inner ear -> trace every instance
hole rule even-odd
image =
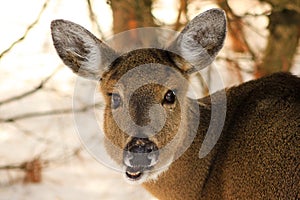
[[[226,34],[226,17],[224,11],[217,9],[212,9],[198,15],[194,19],[189,22],[169,48],[169,50],[174,52],[180,55],[188,64],[181,60],[177,61],[177,63],[181,63],[181,67],[186,71],[197,71],[204,68],[213,62],[217,54],[223,46]]]
[[[100,80],[101,76],[107,69],[111,62],[117,58],[117,53],[102,41],[98,39],[91,33],[87,30],[81,26],[72,22],[65,20],[54,20],[51,24],[51,31],[52,35],[53,43],[58,54],[64,63],[74,71],[78,75],[89,79]]]

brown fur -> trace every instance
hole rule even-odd
[[[186,153],[173,163],[168,171],[162,175],[158,181],[144,184],[147,189],[160,199],[284,199],[298,199],[300,194],[300,149],[299,145],[300,139],[300,79],[289,74],[280,73],[247,83],[232,88],[227,91],[227,115],[225,125],[220,139],[212,152],[205,158],[199,160],[198,153],[210,121],[210,107],[201,107],[201,121],[197,137]],[[210,96],[201,100],[207,104],[210,100]]]
[[[289,74],[279,73],[228,89],[225,96],[218,92],[199,100],[187,98],[188,82],[190,74],[210,64],[223,44],[226,31],[226,21],[222,11],[214,9],[201,14],[191,21],[169,48],[164,50],[152,48],[135,50],[119,56],[115,51],[102,42],[97,40],[92,34],[77,24],[62,20],[52,22],[52,36],[58,53],[64,62],[80,76],[100,80],[100,89],[106,101],[104,116],[104,131],[110,143],[106,143],[106,150],[119,166],[125,166],[123,151],[116,151],[116,147],[125,151],[129,143],[142,135],[147,137],[146,143],[153,144],[160,150],[158,161],[147,173],[142,173],[146,178],[143,183],[144,187],[161,200],[185,199],[189,200],[200,199],[299,199],[300,183],[300,151],[299,146],[300,138],[300,78]],[[199,151],[211,124],[210,134],[217,134],[217,127],[221,126],[218,116],[223,112],[212,115],[213,106],[221,106],[225,101],[227,106],[225,123],[218,141],[210,153],[203,158],[199,158]],[[175,91],[176,97],[174,103],[165,103],[164,98],[169,90]],[[120,106],[113,108],[112,101],[114,94],[120,99]],[[183,151],[185,146],[190,146],[179,158],[173,161]],[[197,131],[195,139],[191,133],[195,127]],[[200,109],[200,120],[195,110]],[[138,83],[148,83],[136,88]],[[155,170],[166,169],[158,174]],[[160,85],[154,81],[162,81]]]

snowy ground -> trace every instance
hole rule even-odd
[[[29,200],[36,199],[51,200],[55,199],[59,200],[63,200],[102,199],[108,200],[123,199],[129,199],[133,200],[144,199],[154,199],[144,189],[139,186],[134,186],[124,182],[121,174],[105,167],[94,160],[90,156],[83,152],[82,154],[63,165],[47,169],[43,173],[43,181],[38,184],[25,184],[19,183],[0,187],[0,200]]]

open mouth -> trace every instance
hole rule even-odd
[[[126,171],[125,173],[127,178],[132,181],[136,181],[141,179],[144,171],[146,170],[142,167],[128,167],[127,166]]]
[[[126,176],[131,180],[136,181],[134,180],[139,180],[141,178],[142,174],[142,172],[132,172],[126,171]]]

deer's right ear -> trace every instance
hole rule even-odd
[[[118,57],[117,53],[107,45],[101,41],[97,39],[94,35],[87,30],[81,26],[72,22],[64,20],[54,20],[51,24],[51,30],[53,42],[57,52],[60,57],[67,66],[71,68],[74,72],[80,76],[90,79],[96,80],[100,80],[102,74],[107,70],[110,63]]]

